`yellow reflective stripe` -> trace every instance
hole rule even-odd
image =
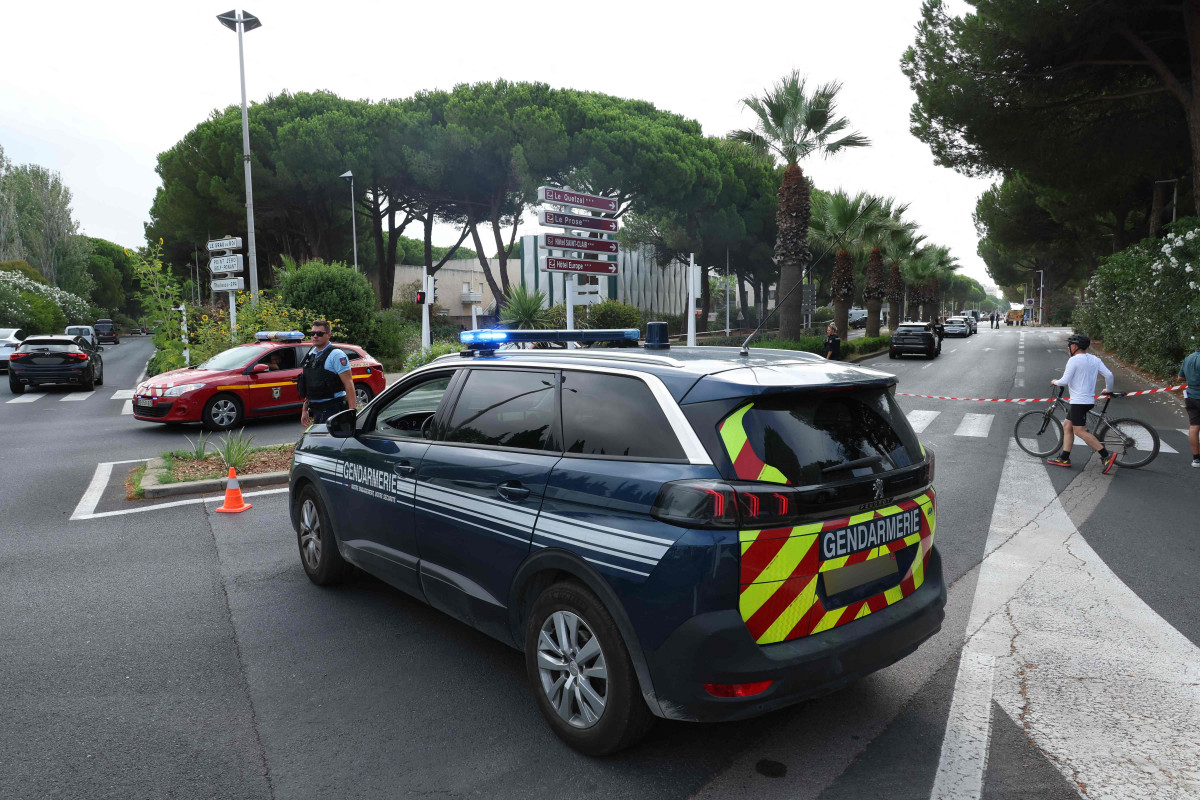
[[[790,536],[772,560],[754,582],[778,581],[787,579],[792,577],[795,570],[802,562],[805,557],[816,545],[817,536]]]
[[[780,641],[796,626],[811,607],[815,599],[816,585],[816,578],[812,577],[807,583],[805,587],[781,614],[775,619],[767,630],[758,638],[757,643],[762,644]]]
[[[901,584],[889,589],[884,592],[885,599],[890,606],[904,597]]]
[[[871,613],[871,609],[867,603],[863,603],[862,607],[855,617],[856,620],[865,617]]]
[[[819,572],[826,572],[831,570],[840,568],[845,565],[849,557],[850,556],[843,556],[822,562],[819,567]]]
[[[743,620],[749,620],[774,593],[779,587],[780,583],[770,583],[766,584],[755,583],[743,586],[739,598],[739,608]]]
[[[754,404],[749,404],[732,413],[720,427],[720,434],[730,459],[735,460],[748,439],[742,423],[744,416]]]
[[[283,386],[294,385],[295,381],[286,381],[277,383],[264,383],[218,386],[216,390],[234,390],[239,389],[262,388],[281,387]]]
[[[777,469],[769,465],[765,465],[757,479],[763,481],[782,484],[787,484],[788,482],[785,476]]]
[[[832,628],[841,615],[844,609],[837,609],[826,613],[814,628],[811,633],[816,634]]]
[[[851,526],[873,520],[875,517],[875,511],[872,511],[852,516],[848,519],[848,526]]]

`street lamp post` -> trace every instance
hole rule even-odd
[[[1038,324],[1040,327],[1043,323],[1044,295],[1044,270],[1040,269],[1035,271],[1039,274],[1038,297]]]
[[[351,170],[348,170],[339,177],[348,180],[350,184],[352,220],[352,227],[354,262],[355,271],[358,272],[357,247],[356,222],[356,215],[354,185],[354,178]]]
[[[247,106],[244,69],[243,32],[261,27],[260,19],[247,12],[232,10],[216,17],[221,23],[238,34],[239,60],[241,87],[241,104],[243,143],[243,154],[246,196],[249,272],[252,304],[257,306],[258,294],[258,284],[252,188]]]

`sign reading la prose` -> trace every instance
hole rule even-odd
[[[542,210],[538,212],[539,223],[544,226],[561,227],[572,229],[591,230],[613,233],[618,231],[618,222],[614,219],[576,215]]]
[[[230,250],[242,248],[242,237],[230,237],[228,238],[208,241],[206,247],[208,251]]]
[[[605,239],[589,239],[556,234],[539,234],[539,246],[545,249],[567,250],[613,254],[619,253],[619,246],[616,241]]]
[[[216,292],[221,291],[240,291],[244,289],[244,279],[239,277],[237,278],[217,279],[212,281],[212,291]]]
[[[608,213],[616,213],[618,209],[618,201],[614,198],[580,193],[554,187],[544,186],[538,188],[538,198],[539,202],[555,203],[596,210]]]
[[[244,269],[244,256],[238,253],[237,255],[212,257],[209,260],[210,271],[214,273],[221,273],[242,272]]]
[[[615,275],[620,271],[617,262],[598,261],[551,257],[539,258],[539,269],[542,271],[580,274]]]

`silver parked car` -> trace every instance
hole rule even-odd
[[[0,328],[0,371],[7,371],[9,367],[9,358],[11,353],[19,347],[26,337],[27,333],[24,329],[14,328]]]
[[[959,336],[966,337],[971,335],[970,323],[967,318],[961,317],[950,317],[945,320],[944,327],[945,336]]]

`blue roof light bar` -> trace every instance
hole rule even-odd
[[[259,341],[303,341],[306,335],[300,331],[260,331],[255,333],[255,339]]]
[[[460,332],[460,341],[470,349],[494,349],[501,343],[516,343],[539,342],[545,343],[630,341],[636,343],[640,337],[640,331],[636,329],[555,330],[496,330],[489,329],[464,331]]]

